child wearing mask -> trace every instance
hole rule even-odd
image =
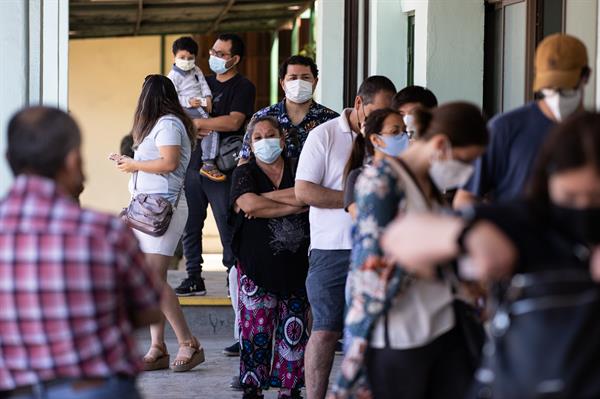
[[[186,113],[193,119],[207,119],[212,109],[212,94],[202,71],[195,63],[195,59],[198,53],[198,44],[190,37],[181,37],[174,42],[172,49],[174,57],[174,63],[168,77],[173,83],[177,92],[180,103]],[[215,160],[217,156],[219,147],[219,134],[213,131],[201,141],[203,163],[199,173],[214,181],[220,182],[225,180],[226,176],[218,169]]]

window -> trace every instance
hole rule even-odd
[[[489,116],[515,108],[534,98],[532,90],[534,54],[537,44],[545,37],[551,34],[564,31],[565,9],[564,4],[565,0],[487,0],[485,14],[484,63],[484,109]]]

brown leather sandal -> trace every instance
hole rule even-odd
[[[175,372],[184,372],[192,369],[201,363],[205,361],[204,349],[202,348],[195,336],[189,341],[185,341],[180,344],[178,353],[174,361],[171,365],[171,369]]]
[[[165,369],[169,368],[170,359],[165,342],[159,345],[155,344],[151,345],[151,346],[148,352],[143,358],[143,371],[149,371]]]

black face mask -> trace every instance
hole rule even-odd
[[[593,207],[578,209],[555,205],[551,205],[550,211],[555,225],[558,229],[565,232],[570,236],[589,244],[596,244],[600,243],[600,207]]]

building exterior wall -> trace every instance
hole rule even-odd
[[[6,152],[6,130],[8,122],[13,113],[24,106],[42,104],[57,106],[66,110],[67,106],[68,42],[68,0],[3,0],[0,4],[0,155]],[[10,186],[12,177],[4,156],[0,156],[0,196],[2,196]]]
[[[110,152],[119,152],[120,139],[131,130],[135,109],[144,79],[147,75],[160,73],[161,60],[160,37],[156,36],[139,37],[71,40],[69,55],[70,72],[69,77],[69,109],[81,127],[83,136],[83,155],[87,180],[81,198],[81,205],[113,213],[119,212],[129,201],[127,186],[129,176],[119,171],[107,157]],[[205,251],[210,252],[221,252],[221,247],[218,237],[218,232],[211,211],[205,225]],[[166,46],[164,65],[167,73],[172,62],[171,43],[179,36],[167,36],[165,40]]]
[[[590,65],[592,72],[589,82],[585,89],[585,106],[590,109],[597,108],[600,103],[597,100],[597,90],[596,86],[597,74],[597,69],[596,62],[598,51],[598,7],[598,0],[566,0],[566,32],[577,37],[583,41],[587,48]]]

